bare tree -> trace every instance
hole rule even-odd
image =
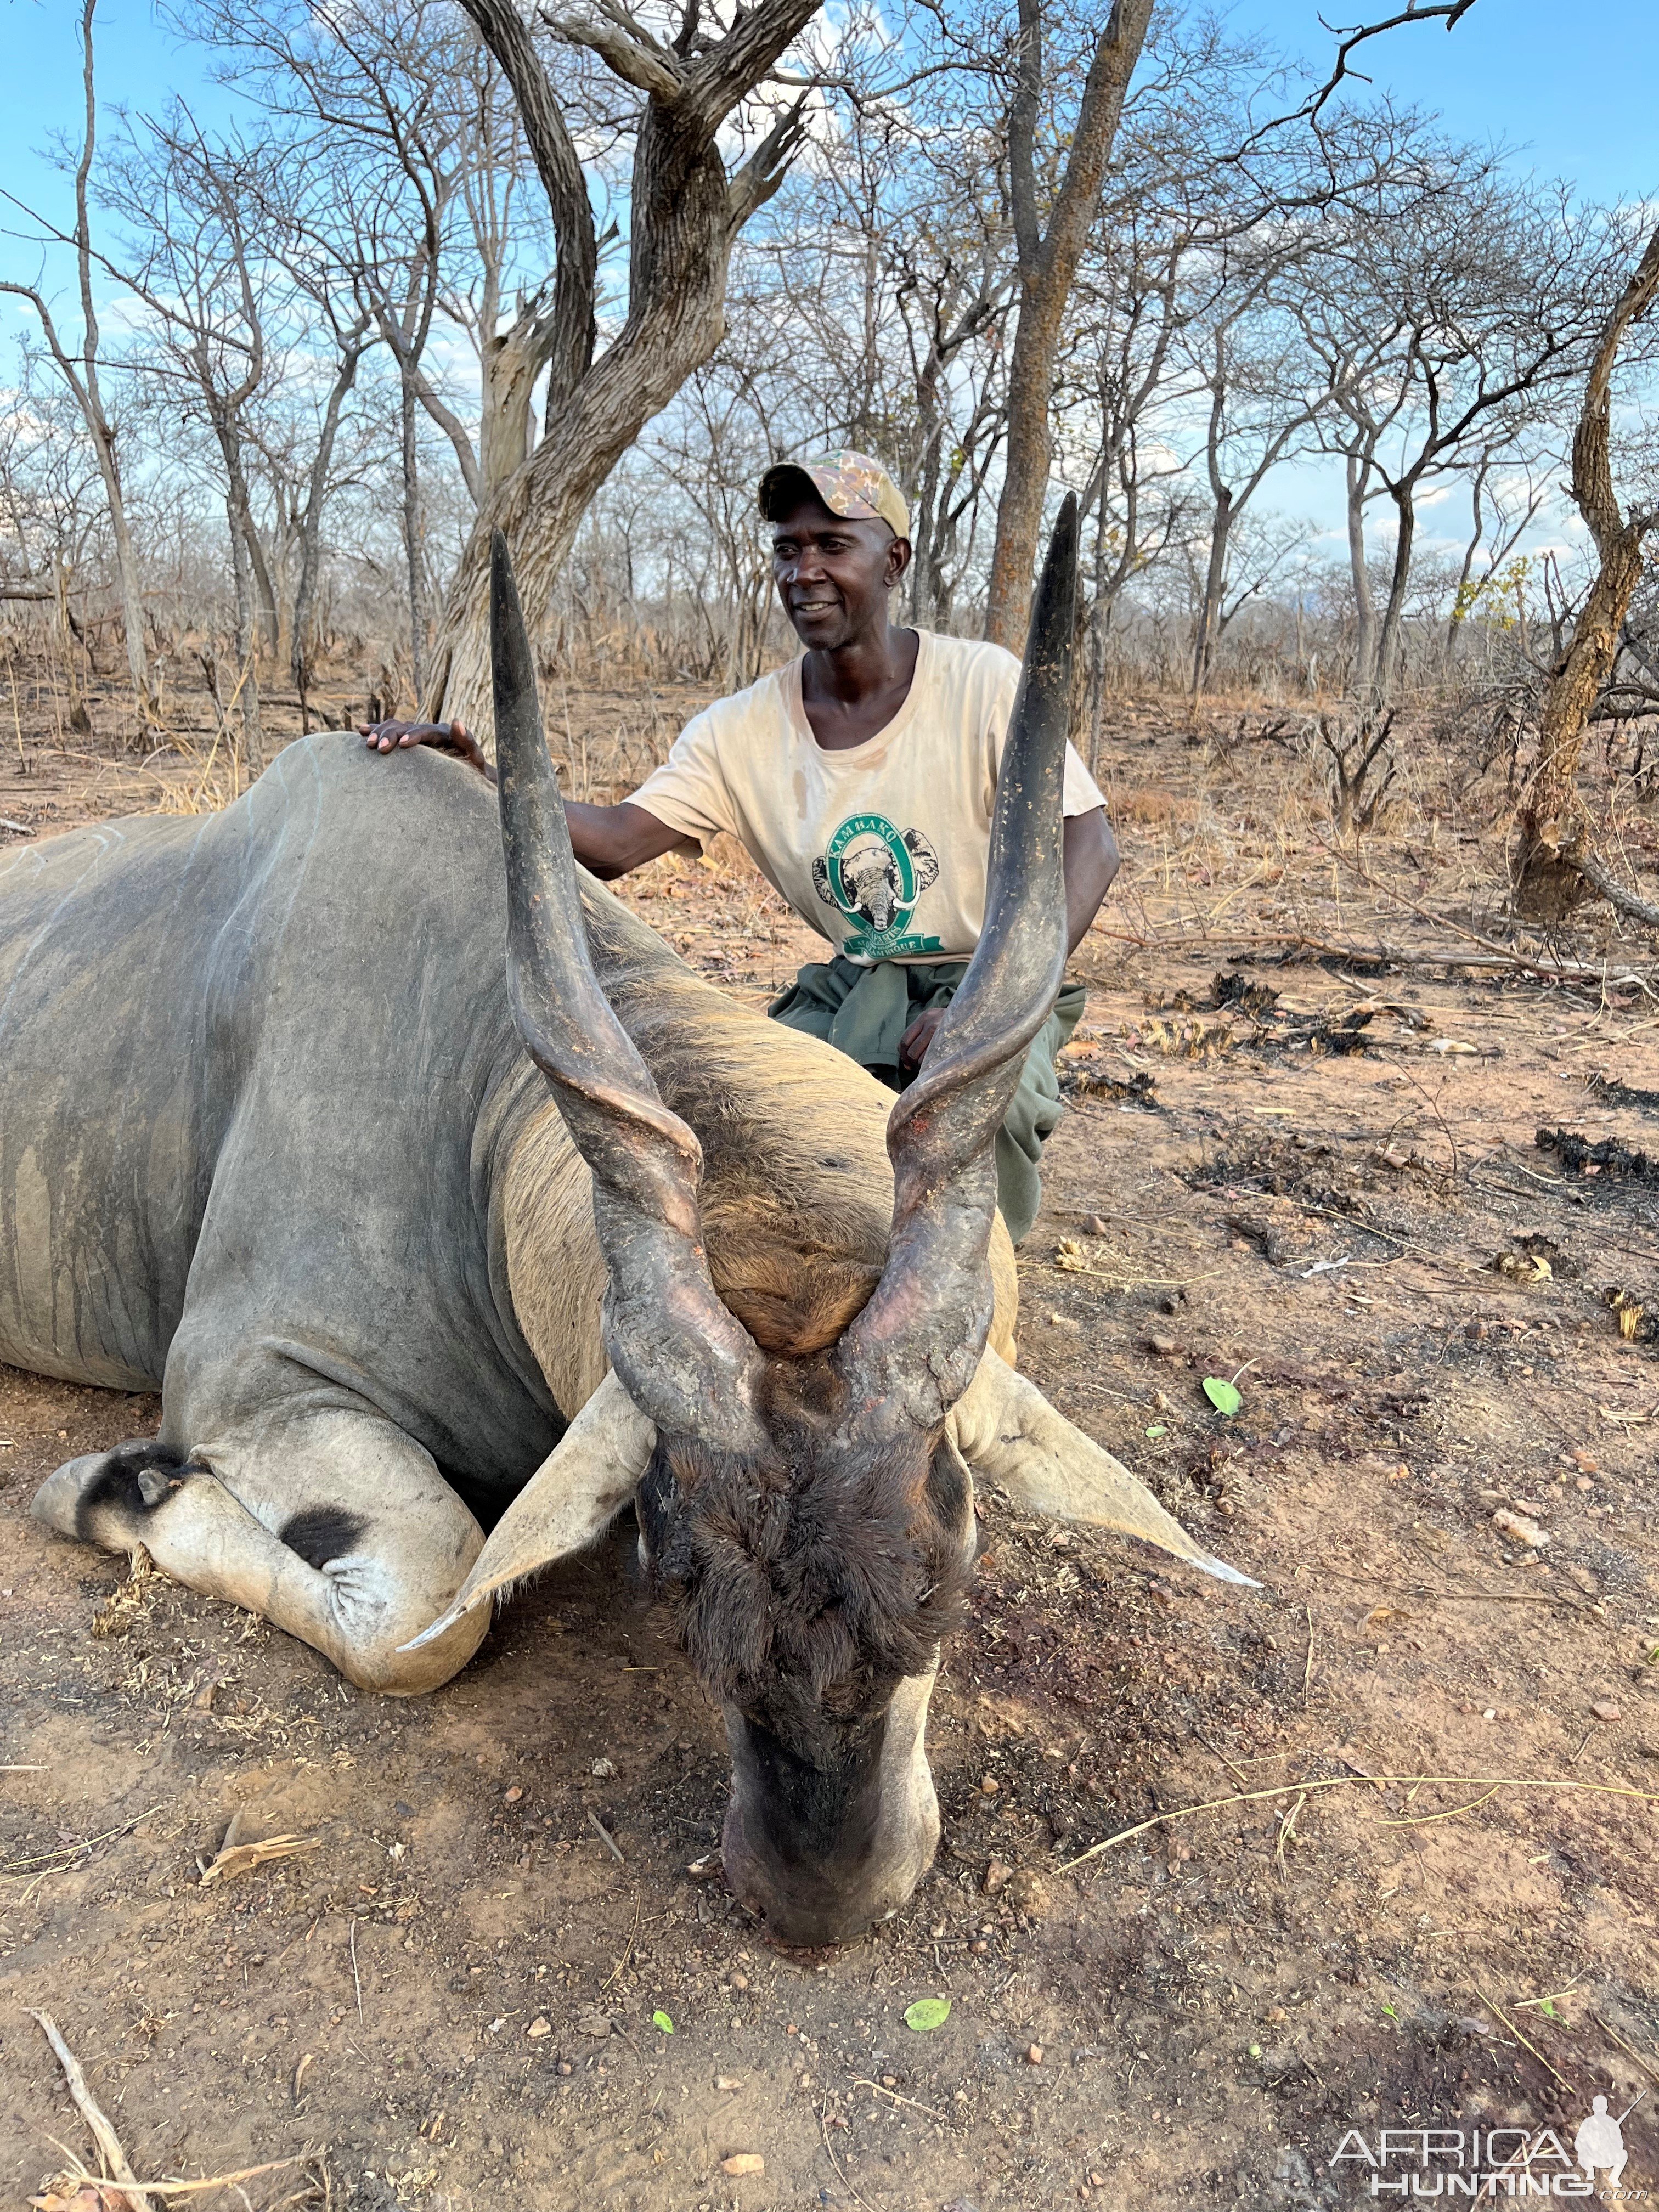
[[[105,195],[137,235],[131,264],[104,265],[149,308],[161,337],[156,367],[179,395],[180,407],[206,422],[220,458],[234,587],[235,690],[246,763],[253,769],[264,763],[258,658],[279,647],[281,622],[274,578],[255,514],[251,475],[250,408],[264,386],[271,358],[267,325],[280,310],[271,295],[289,281],[280,264],[263,251],[248,227],[272,194],[270,148],[206,137],[187,109],[178,106],[167,120],[145,126],[105,173]]]
[[[1045,89],[1042,0],[1018,0],[1019,27],[1007,129],[1009,190],[1017,250],[1019,311],[1009,372],[1007,430],[1004,444],[1004,477],[989,581],[984,635],[992,641],[1018,651],[1026,626],[1032,570],[1052,465],[1051,400],[1066,301],[1091,228],[1131,77],[1140,57],[1152,18],[1153,0],[1116,0],[1094,47],[1059,181],[1042,222],[1039,198],[1038,139]]]
[[[82,139],[74,173],[75,227],[68,240],[76,252],[81,312],[80,343],[61,332],[40,286],[0,280],[0,291],[24,298],[34,310],[51,360],[75,400],[93,446],[109,513],[112,542],[120,597],[129,673],[141,724],[153,720],[155,703],[147,653],[140,573],[129,521],[116,422],[106,408],[100,373],[101,339],[93,293],[94,250],[89,221],[88,187],[97,145],[94,27],[97,0],[82,0],[81,30],[84,111]]]
[[[426,710],[489,728],[489,540],[497,526],[507,533],[527,617],[539,621],[588,501],[641,429],[719,343],[731,243],[744,224],[775,191],[804,126],[805,100],[788,106],[729,176],[717,140],[732,112],[750,97],[817,9],[817,0],[757,0],[718,38],[704,31],[695,0],[686,0],[676,40],[665,45],[618,7],[602,15],[559,15],[554,26],[562,40],[595,52],[615,78],[645,94],[634,135],[629,311],[620,332],[594,359],[597,224],[565,111],[514,0],[462,0],[511,85],[550,206],[556,247],[544,437],[526,463],[485,501],[453,580],[435,645]]]
[[[1659,523],[1659,506],[1634,503],[1621,508],[1613,478],[1610,453],[1613,380],[1631,326],[1645,318],[1659,294],[1659,228],[1656,228],[1601,331],[1591,362],[1572,446],[1571,493],[1594,540],[1598,560],[1596,573],[1568,643],[1551,673],[1541,721],[1539,762],[1521,812],[1515,893],[1522,909],[1544,918],[1559,918],[1584,897],[1587,884],[1611,896],[1617,888],[1594,861],[1574,853],[1581,835],[1575,780],[1584,732],[1599,692],[1612,673],[1627,611],[1643,573],[1644,541]]]

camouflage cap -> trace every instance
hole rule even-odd
[[[817,457],[807,462],[775,464],[764,473],[758,489],[761,514],[769,520],[779,520],[785,499],[799,499],[804,480],[832,514],[845,519],[878,519],[886,521],[897,537],[908,538],[908,507],[887,471],[873,458],[846,449]]]

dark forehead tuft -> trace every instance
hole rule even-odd
[[[825,1749],[839,1730],[862,1724],[883,1709],[900,1679],[927,1671],[939,1643],[960,1620],[969,1573],[962,1523],[967,1489],[945,1447],[931,1451],[926,1439],[849,1462],[844,1442],[826,1445],[803,1431],[763,1464],[679,1443],[659,1449],[672,1464],[674,1491],[653,1546],[654,1580],[675,1612],[684,1645],[708,1689],[726,1702],[760,1714],[805,1756]]]

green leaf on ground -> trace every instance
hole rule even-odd
[[[674,2025],[670,2016],[664,2010],[659,2009],[653,2013],[653,2024],[664,2033],[672,2035],[674,2032]]]
[[[1156,1440],[1168,1434],[1167,1424],[1155,1423],[1146,1426],[1145,1434],[1148,1438]]]
[[[1202,1387],[1206,1396],[1218,1412],[1224,1417],[1231,1418],[1241,1410],[1243,1402],[1242,1395],[1231,1381],[1212,1376],[1207,1376],[1203,1379]]]
[[[924,1998],[913,2002],[903,2014],[906,2026],[916,2033],[932,2032],[945,2024],[951,2010],[951,2000],[938,1998]]]

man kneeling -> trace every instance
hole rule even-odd
[[[760,510],[772,528],[774,574],[782,606],[805,649],[800,657],[696,716],[633,798],[611,807],[567,803],[574,854],[597,877],[611,880],[669,851],[696,851],[728,830],[787,903],[835,948],[829,961],[808,963],[769,1011],[774,1019],[832,1042],[897,1091],[915,1076],[974,950],[982,925],[993,801],[1020,663],[996,645],[890,626],[888,599],[911,561],[908,508],[887,473],[866,456],[848,452],[769,469],[760,485]],[[1033,1043],[996,1145],[1000,1207],[1016,1243],[1028,1232],[1041,1201],[1039,1156],[1061,1114],[1055,1059],[1083,1012],[1083,987],[1068,982]],[[1115,874],[1119,859],[1099,790],[1068,746],[1064,786],[1064,863],[1069,951],[1083,939]],[[425,742],[459,751],[493,780],[493,769],[462,726],[384,722],[362,730],[380,752]]]

